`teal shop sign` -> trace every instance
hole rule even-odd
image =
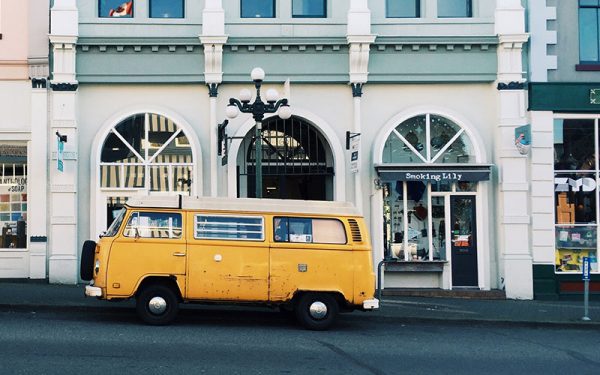
[[[64,164],[63,160],[64,150],[64,143],[60,141],[60,137],[57,142],[58,142],[57,147],[58,145],[57,160],[57,167],[58,171],[63,172],[64,170]]]
[[[58,132],[56,132],[57,140],[57,167],[58,171],[63,172],[64,170],[64,161],[63,163],[64,155],[64,145],[67,141],[67,137],[66,135],[62,135]]]
[[[600,105],[600,89],[591,89],[590,92],[590,104],[595,104]]]

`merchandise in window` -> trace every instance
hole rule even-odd
[[[600,63],[600,0],[579,0],[579,33],[580,61],[584,63]]]
[[[416,18],[420,17],[420,0],[386,0],[386,18]]]
[[[275,18],[275,0],[241,0],[241,18]]]
[[[2,229],[0,239],[0,248],[26,248],[27,238],[27,146],[23,145],[4,144],[0,144],[0,226]]]
[[[598,269],[597,255],[598,219],[597,205],[598,199],[598,150],[596,146],[598,135],[598,121],[591,119],[556,119],[554,125],[554,174],[555,208],[555,266],[556,272],[582,272],[583,257],[589,257],[592,271],[597,273]]]
[[[150,18],[184,18],[184,0],[150,0],[149,7],[150,5],[149,14]]]
[[[127,1],[121,0],[99,0],[98,4],[99,10],[99,17],[106,18],[104,17],[115,18],[129,18],[133,17],[134,0]]]
[[[460,18],[471,17],[472,15],[471,0],[438,0],[438,18]]]
[[[301,18],[324,18],[327,16],[326,7],[326,0],[292,0],[292,17]]]

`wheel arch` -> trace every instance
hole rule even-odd
[[[185,285],[184,279],[179,279],[174,275],[145,275],[139,282],[135,289],[134,297],[138,297],[141,292],[146,288],[151,285],[163,285],[171,289],[176,295],[179,301],[179,302],[183,302],[183,295],[180,284]]]

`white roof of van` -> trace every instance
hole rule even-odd
[[[350,216],[361,216],[353,204],[348,202],[328,201],[291,200],[275,199],[233,198],[193,197],[182,196],[182,209],[219,211],[228,212],[253,212],[286,213],[313,214],[337,215]],[[147,196],[145,197],[130,197],[126,203],[127,207],[152,208],[179,208],[179,196]]]

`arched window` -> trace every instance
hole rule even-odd
[[[105,140],[101,151],[100,174],[100,187],[112,189],[138,189],[146,192],[179,193],[189,194],[192,182],[191,178],[193,163],[192,153],[189,141],[182,129],[166,117],[156,114],[147,113],[132,116],[124,120],[112,128]]]
[[[268,118],[263,124],[262,133],[262,152],[263,198],[326,200],[333,200],[333,161],[332,152],[327,142],[321,133],[310,123],[295,116],[288,120],[283,120],[277,117]],[[253,136],[255,132],[254,128],[249,131],[240,148],[238,159],[240,186],[238,196],[255,197],[255,176],[256,166],[255,145]]]
[[[475,163],[475,156],[471,141],[463,129],[452,121],[442,116],[431,114],[422,114],[406,120],[393,129],[385,144],[382,161],[386,163]]]

